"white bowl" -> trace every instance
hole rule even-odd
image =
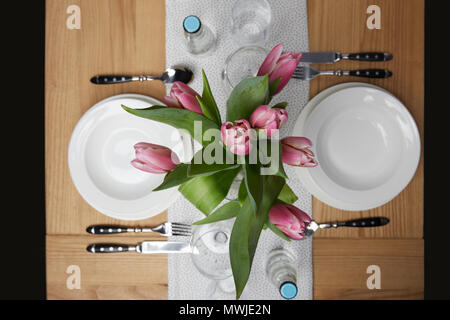
[[[123,94],[110,97],[97,103],[84,114],[75,127],[70,141],[68,153],[68,160],[71,176],[75,186],[81,195],[93,208],[110,217],[123,220],[136,220],[148,218],[158,214],[167,209],[176,199],[179,194],[176,187],[156,192],[151,191],[163,182],[164,175],[153,174],[140,171],[131,166],[130,161],[135,158],[133,145],[140,141],[167,146],[177,153],[181,161],[185,160],[185,146],[182,137],[177,129],[165,124],[135,116],[122,109],[121,104],[133,108],[145,108],[155,105],[163,105],[163,103],[151,97],[135,94]]]
[[[420,136],[414,120],[404,105],[390,93],[376,86],[359,83],[346,83],[329,88],[321,92],[307,104],[298,119],[293,132],[293,136],[305,136],[312,140],[319,166],[314,168],[296,168],[296,172],[307,190],[324,203],[340,209],[355,211],[372,209],[390,201],[404,189],[412,179],[417,168],[420,156]]]

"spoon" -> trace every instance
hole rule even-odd
[[[332,228],[343,227],[374,227],[381,226],[385,225],[389,223],[389,219],[384,217],[375,217],[371,218],[366,218],[340,222],[324,223],[320,223],[320,224],[313,220],[310,223],[306,228],[305,233],[306,236],[311,236],[315,232],[320,229]]]
[[[129,82],[136,81],[142,81],[159,80],[167,84],[174,83],[172,82],[178,81],[182,82],[186,84],[192,80],[193,76],[192,71],[186,68],[182,67],[167,68],[164,73],[159,76],[136,76],[114,75],[99,75],[91,78],[90,81],[95,84],[112,84]]]

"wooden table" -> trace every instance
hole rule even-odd
[[[73,128],[84,112],[98,101],[112,95],[129,92],[139,93],[161,98],[165,92],[163,85],[157,82],[135,83],[107,86],[95,86],[88,81],[92,75],[103,73],[157,74],[165,70],[165,9],[164,0],[46,0],[46,149],[47,299],[167,299],[167,255],[142,256],[134,254],[107,256],[90,254],[84,249],[94,239],[84,232],[89,224],[124,223],[107,217],[94,210],[80,197],[71,180],[67,162],[68,145]],[[390,218],[391,222],[387,227],[372,229],[341,229],[319,232],[314,238],[314,299],[422,299],[424,287],[423,258],[423,154],[419,167],[412,181],[402,193],[386,205],[366,212],[347,212],[335,209],[313,199],[313,213],[316,220],[321,221],[383,215]],[[323,77],[311,81],[310,97],[329,86],[346,81],[366,81],[385,88],[397,96],[409,109],[417,123],[423,140],[424,82],[424,0],[309,0],[308,5],[310,51],[337,50],[344,52],[373,51],[387,51],[393,53],[394,60],[381,64],[340,62],[331,68],[386,67],[393,71],[394,76],[386,80],[371,80]],[[74,4],[81,8],[81,29],[69,30],[66,26],[66,7]],[[367,7],[374,4],[381,8],[381,30],[370,30],[366,27]],[[366,271],[371,264],[381,268],[381,289],[368,290],[366,282],[369,275]],[[70,265],[79,266],[81,271],[81,289],[68,289],[66,285]],[[143,239],[139,236],[119,235],[95,240],[119,241],[131,244]],[[153,218],[125,225],[150,225],[166,221],[166,212]],[[154,234],[144,238],[158,239]]]

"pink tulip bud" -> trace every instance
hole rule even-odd
[[[253,128],[262,129],[266,130],[267,137],[271,137],[272,130],[278,129],[277,115],[276,111],[267,105],[262,105],[254,110],[250,117],[250,122]]]
[[[281,80],[274,94],[278,94],[285,86],[291,78],[301,59],[302,53],[300,52],[296,53],[292,52],[283,52],[283,47],[281,43],[280,43],[271,50],[266,58],[262,64],[258,72],[257,76],[269,75],[269,82],[271,83],[275,81],[281,77]]]
[[[287,113],[284,109],[276,108],[272,108],[267,105],[262,105],[255,109],[251,115],[250,122],[253,128],[262,129],[266,131],[267,137],[271,137],[272,133],[272,130],[276,130],[281,128],[287,120]]]
[[[200,95],[195,91],[184,83],[178,81],[173,83],[169,96],[164,96],[163,99],[167,106],[175,108],[181,108],[186,109],[203,115],[200,104],[196,97]]]
[[[251,140],[250,142],[251,134],[251,127],[249,122],[244,119],[236,120],[234,125],[232,122],[226,122],[222,124],[221,129],[221,135],[223,143],[235,154],[240,155],[246,155],[250,152],[251,146]]]
[[[269,213],[269,218],[271,223],[275,225],[278,229],[291,238],[299,240],[304,238],[306,228],[309,224],[311,222],[311,218],[304,212],[298,208],[292,205],[288,204],[275,204],[271,209]]]
[[[180,162],[177,155],[168,148],[163,146],[143,142],[139,142],[134,147],[135,149],[136,159],[132,160],[131,163],[134,167],[140,170],[147,172],[159,174],[164,174],[174,169]]]
[[[282,162],[292,166],[309,167],[314,167],[318,165],[314,158],[314,154],[309,148],[313,145],[309,139],[302,137],[286,137],[281,140],[282,146]]]
[[[279,129],[287,122],[288,118],[288,114],[286,110],[281,108],[276,108],[272,109],[275,110],[277,117],[278,129]]]

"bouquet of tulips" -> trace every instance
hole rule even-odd
[[[132,109],[126,106],[121,107],[134,115],[165,123],[181,130],[186,131],[203,146],[188,163],[180,163],[176,154],[166,147],[144,142],[135,145],[136,157],[131,164],[138,169],[155,174],[165,174],[164,181],[155,191],[177,186],[182,195],[205,214],[205,218],[194,224],[205,224],[227,219],[235,218],[229,245],[230,259],[236,290],[236,298],[239,298],[244,289],[251,271],[252,262],[261,231],[267,228],[286,240],[303,238],[306,226],[311,220],[306,213],[292,205],[298,198],[286,183],[287,177],[282,164],[306,167],[316,166],[310,140],[303,137],[287,137],[280,139],[278,131],[288,120],[287,101],[270,106],[271,99],[286,86],[301,59],[301,53],[283,52],[282,43],[272,49],[261,66],[257,76],[244,79],[233,89],[226,103],[226,122],[222,120],[206,76],[203,70],[203,91],[201,95],[183,83],[177,82],[172,85],[170,96],[164,97],[165,106],[154,106],[144,109]],[[236,199],[218,207],[226,197],[232,184],[238,175],[242,176]]]

